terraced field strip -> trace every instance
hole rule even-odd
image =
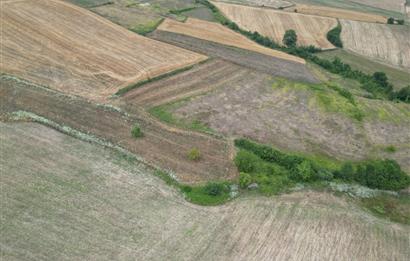
[[[114,93],[120,88],[136,82],[150,78],[194,64],[206,59],[204,55],[199,54],[137,35],[91,12],[63,1],[49,0],[27,1],[12,1],[2,2],[2,13],[0,24],[2,39],[0,70],[60,91],[85,97],[90,99],[101,100]]]
[[[220,24],[205,21],[192,18],[188,18],[184,23],[169,19],[167,19],[156,29],[160,30],[182,34],[201,39],[211,41],[230,46],[232,46],[257,52],[277,58],[305,64],[305,60],[301,58],[268,48],[261,46],[242,35],[231,30]]]
[[[0,79],[0,114],[22,110],[31,112],[64,126],[68,126],[79,131],[92,134],[97,137],[118,145],[140,156],[150,163],[175,172],[179,180],[186,183],[204,182],[210,180],[234,178],[237,173],[232,161],[232,154],[230,145],[224,140],[215,138],[207,135],[170,128],[154,120],[143,111],[137,111],[136,116],[131,116],[110,108],[93,104],[82,99],[65,95],[5,76]],[[134,139],[131,135],[131,128],[137,121],[144,134],[144,138]],[[187,153],[193,148],[199,148],[202,159],[196,162],[188,160]]]
[[[404,68],[410,72],[410,26],[386,25],[360,22],[347,20],[341,20],[342,28],[341,38],[344,44],[344,48],[351,51],[368,57],[381,62]]]
[[[81,141],[35,123],[0,123],[0,164],[1,168],[0,191],[2,211],[0,242],[3,260],[189,260],[241,260],[374,260],[405,260],[410,255],[409,242],[409,227],[378,219],[342,198],[330,194],[313,192],[301,192],[275,197],[255,197],[239,198],[224,206],[212,207],[202,207],[189,204],[178,192],[167,185],[141,164],[128,161],[116,153],[94,144]]]
[[[236,81],[240,81],[247,77],[250,71],[247,69],[219,59],[214,59],[214,60],[198,66],[193,69],[166,79],[144,85],[127,93],[121,98],[125,103],[135,105],[146,107],[148,108],[168,103],[197,95],[210,91],[223,86],[228,82]]]
[[[308,69],[306,65],[272,57],[267,55],[247,50],[229,46],[210,41],[204,40],[181,34],[165,31],[157,30],[149,35],[152,38],[185,48],[190,50],[208,55],[210,57],[222,59],[241,66],[254,70],[272,75],[291,79],[301,81],[316,83],[318,81]]]
[[[355,11],[343,9],[328,7],[322,6],[310,5],[296,4],[298,5],[288,8],[287,11],[288,11],[311,15],[336,18],[341,19],[346,19],[365,22],[376,23],[383,23],[383,24],[387,23],[387,17],[379,15],[366,13]]]
[[[251,31],[256,31],[265,36],[269,37],[279,44],[282,44],[282,40],[286,30],[292,29],[296,31],[298,38],[297,44],[307,46],[312,45],[322,49],[331,49],[335,48],[327,39],[326,34],[333,28],[337,26],[337,20],[333,18],[313,16],[309,15],[287,12],[269,9],[239,5],[222,3],[223,2],[212,2],[227,17],[236,23],[242,28]]]

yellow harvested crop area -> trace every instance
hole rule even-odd
[[[336,8],[321,6],[299,4],[286,10],[293,11],[299,13],[313,15],[343,19],[347,19],[351,20],[376,23],[387,23],[387,18],[383,16],[379,15],[360,12],[355,11]]]
[[[311,45],[324,49],[331,49],[335,48],[327,39],[326,34],[333,28],[337,26],[337,20],[333,18],[312,16],[308,15],[286,12],[269,9],[239,5],[228,4],[219,2],[213,2],[214,5],[219,8],[221,12],[231,20],[236,23],[242,28],[251,31],[256,31],[263,35],[270,37],[276,42],[281,44],[284,35],[286,31],[292,29],[296,31],[298,38],[298,45],[308,46]]]
[[[219,24],[196,19],[189,17],[185,23],[174,21],[176,20],[167,19],[156,29],[181,34],[182,34],[201,39],[219,43],[225,45],[232,46],[257,52],[274,57],[304,64],[306,60],[288,54],[261,46],[250,40],[244,36],[229,29]]]
[[[104,99],[126,85],[191,65],[206,59],[206,56],[137,35],[86,10],[61,1],[49,0],[24,1],[2,1],[1,34],[2,38],[0,56],[1,56],[0,71],[21,77],[38,84],[42,84],[61,91],[97,100]]]
[[[351,51],[394,66],[406,68],[410,72],[410,31],[408,26],[398,26],[369,23],[345,20],[341,20],[342,28],[341,38],[344,44],[344,48]]]

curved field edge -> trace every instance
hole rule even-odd
[[[390,258],[404,261],[409,254],[409,227],[388,222],[374,217],[349,202],[326,193],[308,192],[299,192],[272,198],[255,197],[251,196],[238,199],[224,206],[208,208],[191,205],[142,166],[136,165],[121,157],[92,144],[82,142],[45,127],[31,123],[7,124],[1,123],[0,137],[7,150],[0,150],[2,166],[8,169],[2,175],[2,229],[2,256],[8,259],[94,259],[105,260],[120,259],[179,260],[194,257],[199,260],[264,260],[274,257],[279,259],[356,258],[383,260]]]

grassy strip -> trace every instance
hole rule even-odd
[[[177,74],[192,69],[194,65],[191,65],[189,66],[177,69],[173,71],[163,74],[159,75],[155,77],[146,79],[133,84],[131,84],[123,88],[122,88],[115,93],[114,96],[120,96],[131,90],[139,87],[145,84],[160,80]]]
[[[140,24],[130,29],[132,31],[136,33],[144,36],[152,32],[163,22],[164,18],[159,18],[161,19],[150,21],[145,24]]]
[[[181,15],[182,13],[190,11],[195,9],[198,7],[187,7],[189,8],[178,9],[174,9],[169,11],[169,13],[176,15]]]
[[[327,39],[335,46],[341,48],[343,48],[343,44],[341,39],[340,36],[342,28],[340,22],[338,22],[338,25],[327,33]]]
[[[384,194],[376,197],[370,198],[366,198],[359,200],[362,206],[370,211],[375,215],[384,218],[386,218],[392,221],[405,224],[410,225],[410,195],[401,195],[398,197],[390,195]]]
[[[318,65],[329,72],[340,75],[346,78],[356,80],[361,83],[361,88],[372,94],[367,98],[380,98],[398,101],[409,102],[410,100],[410,86],[399,91],[400,92],[395,92],[391,83],[389,83],[387,78],[383,72],[377,72],[372,75],[370,75],[358,70],[353,70],[349,64],[343,63],[339,58],[335,58],[333,61],[325,60],[313,54],[317,53],[322,51],[314,46],[285,47],[278,44],[273,41],[268,37],[260,35],[258,32],[253,32],[241,29],[238,25],[227,18],[211,3],[206,0],[196,0],[196,2],[208,7],[212,12],[216,21],[220,22],[223,25],[245,36],[259,44],[269,48],[279,50],[302,58],[310,61]]]

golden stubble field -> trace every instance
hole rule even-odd
[[[228,4],[220,2],[212,2],[223,14],[236,23],[242,28],[251,31],[256,31],[263,35],[268,36],[278,43],[282,44],[282,40],[286,30],[292,29],[295,30],[298,36],[298,44],[306,46],[312,45],[324,49],[331,49],[335,48],[327,39],[326,34],[333,28],[337,26],[337,20],[333,18],[314,16],[289,12],[286,12],[263,8],[245,6],[241,5]]]
[[[114,93],[120,88],[133,83],[200,62],[207,58],[205,56],[137,35],[91,12],[65,2],[52,0],[40,0],[36,1],[8,1],[2,2],[1,32],[2,40],[0,71],[13,74],[39,84],[45,85],[58,90],[92,99],[101,100]]]
[[[305,60],[301,58],[268,48],[264,47],[233,31],[219,24],[196,19],[192,18],[188,18],[186,22],[180,22],[170,19],[166,19],[157,29],[159,30],[182,34],[205,40],[249,50],[282,59],[305,64]]]
[[[368,23],[346,20],[341,20],[342,28],[341,38],[344,44],[344,48],[348,50],[368,57],[377,61],[404,68],[410,72],[410,27],[406,25],[402,26],[396,25],[384,25],[372,23]]]

